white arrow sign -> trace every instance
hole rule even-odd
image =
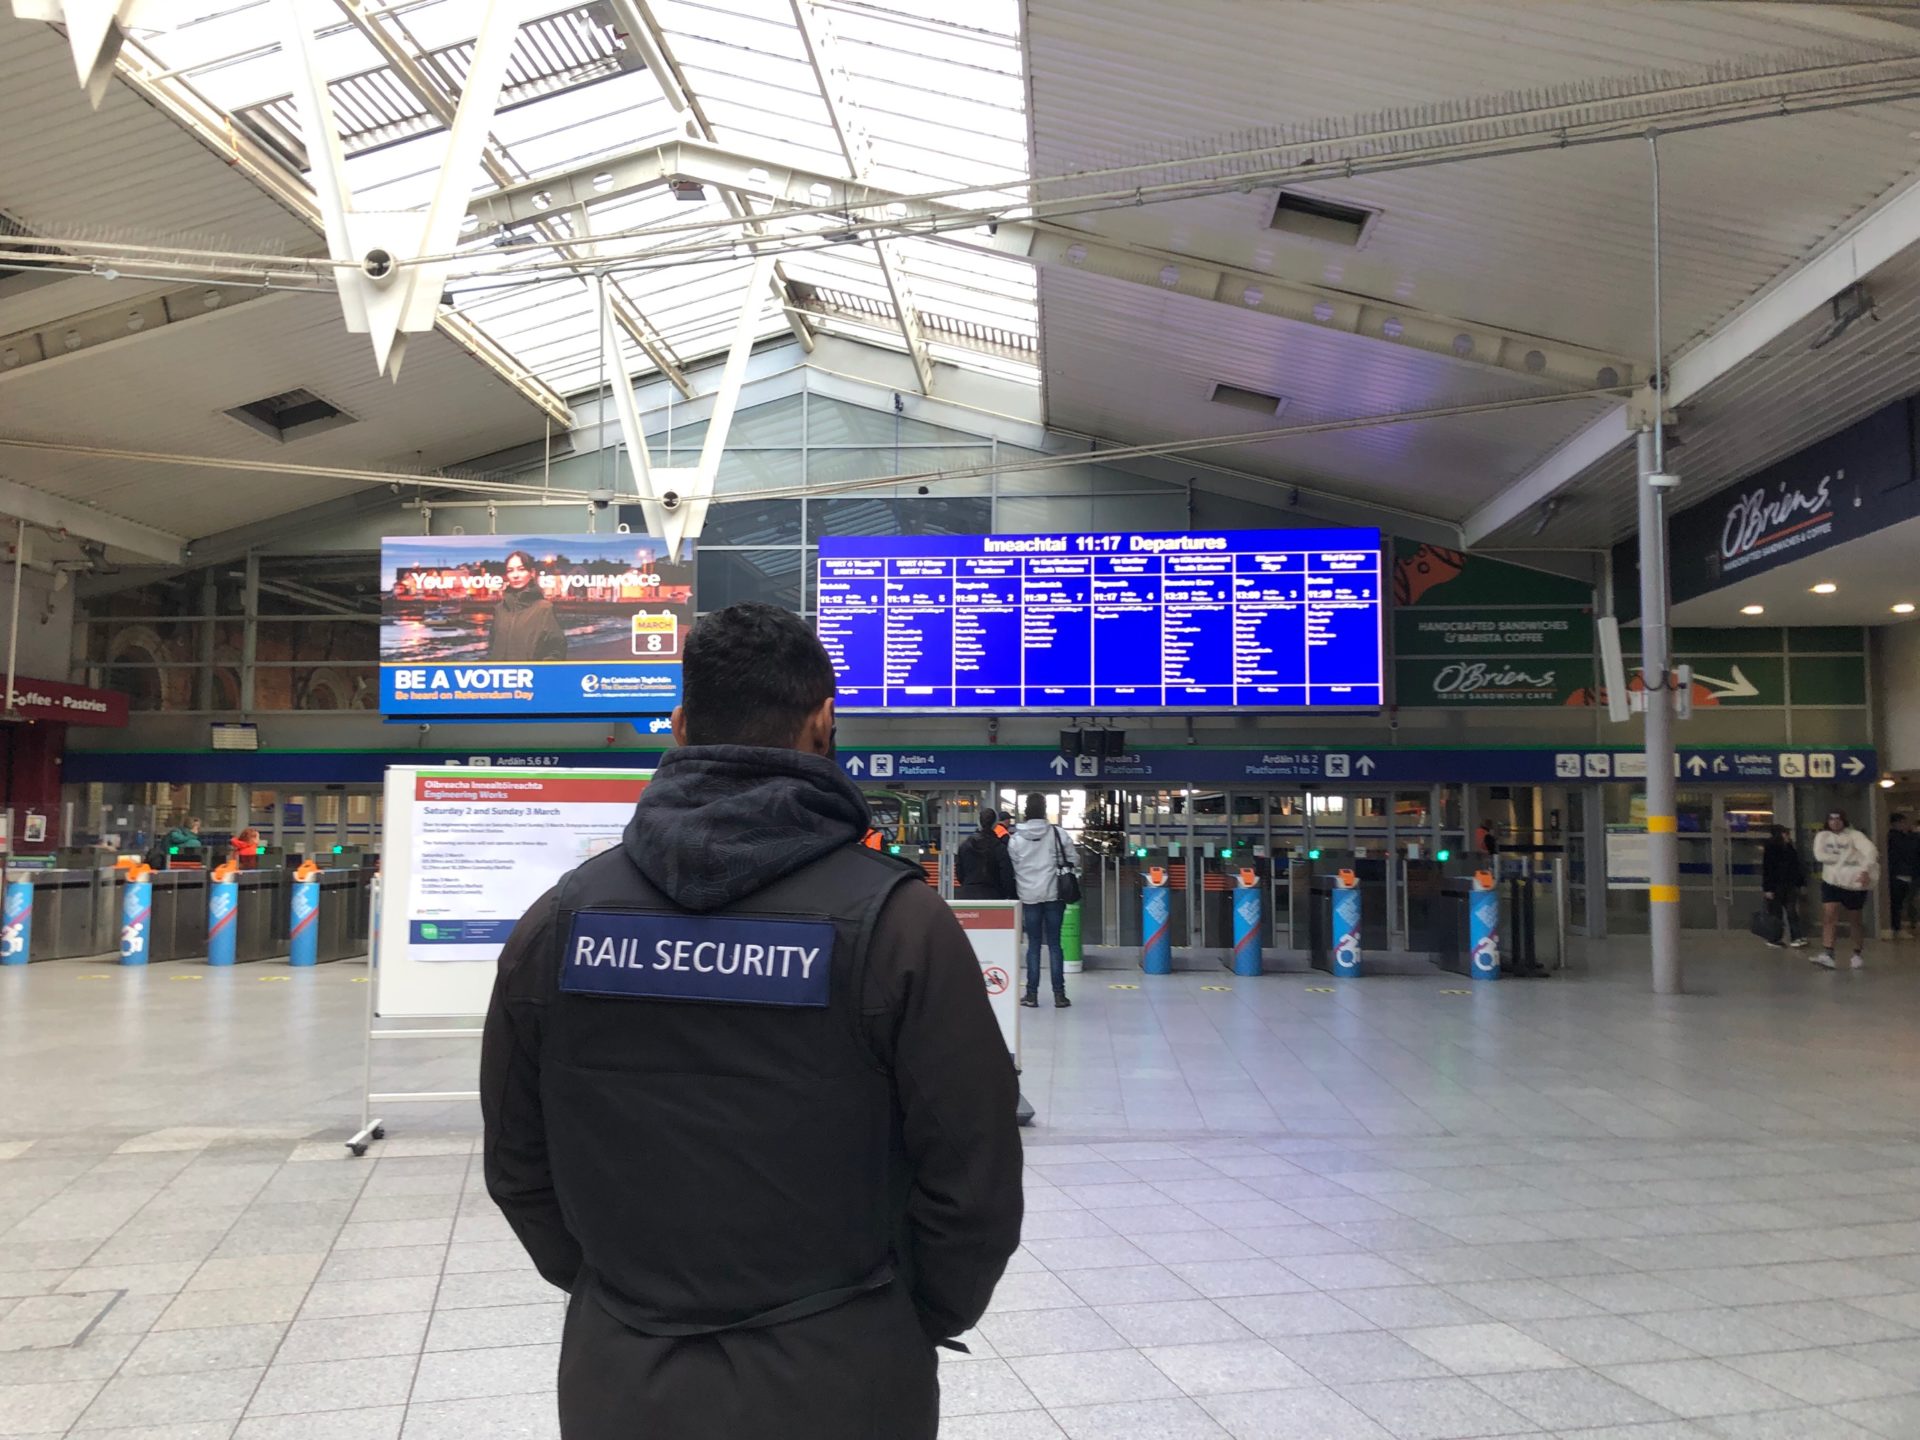
[[[1713,692],[1711,699],[1716,702],[1728,699],[1751,698],[1759,695],[1760,691],[1736,664],[1731,667],[1731,679],[1720,679],[1695,672],[1693,678],[1696,683],[1709,687]]]
[[[864,764],[857,755],[847,759],[845,766],[849,773],[858,776],[864,768]]]
[[[1376,767],[1376,763],[1372,760],[1370,756],[1363,755],[1354,761],[1354,768],[1364,775],[1370,775]]]
[[[1689,758],[1685,763],[1687,769],[1696,777],[1703,773],[1707,767],[1706,762],[1702,757],[1696,755]]]
[[[1865,764],[1856,757],[1849,756],[1841,765],[1850,776],[1858,776],[1863,773],[1866,768]]]
[[[1057,754],[1049,764],[1056,776],[1063,776],[1069,767],[1067,760]]]

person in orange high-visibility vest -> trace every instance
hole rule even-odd
[[[870,826],[863,837],[862,844],[867,848],[878,851],[884,849],[884,834],[879,828]]]

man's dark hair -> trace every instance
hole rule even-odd
[[[783,748],[793,746],[806,719],[836,692],[836,679],[830,658],[806,622],[792,612],[763,603],[743,602],[700,618],[687,640],[682,663],[684,730],[687,745],[723,744]]]
[[[997,822],[998,817],[995,811],[989,808],[983,808],[980,813],[979,826],[980,830],[991,830]]]
[[[1046,801],[1044,795],[1036,792],[1026,795],[1024,805],[1024,811],[1026,819],[1046,819]]]
[[[1890,824],[1898,825],[1905,822],[1908,818],[1906,811],[1894,811],[1889,818]]]

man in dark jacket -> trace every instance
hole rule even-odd
[[[1774,824],[1762,849],[1762,888],[1768,912],[1782,920],[1782,942],[1797,948],[1805,948],[1808,942],[1803,933],[1799,911],[1800,901],[1806,881],[1806,873],[1802,859],[1786,827]],[[1781,948],[1781,942],[1767,941],[1774,948]]]
[[[509,554],[505,563],[505,584],[493,614],[488,637],[487,661],[498,662],[558,661],[567,659],[568,643],[556,611],[537,583],[537,566],[532,556],[522,549]]]
[[[1001,836],[996,811],[982,808],[978,830],[963,842],[955,853],[955,897],[959,899],[986,900],[1010,900],[1016,898],[1014,874],[1006,840]]]
[[[523,918],[504,949],[482,1046],[486,1183],[543,1276],[571,1293],[560,1359],[559,1417],[565,1440],[933,1440],[939,1424],[935,1347],[977,1322],[1018,1240],[1022,1208],[1016,1081],[965,934],[916,868],[860,846],[869,810],[833,755],[834,675],[826,653],[798,616],[748,603],[703,618],[687,643],[675,743],[639,802],[622,844],[572,871]]]
[[[1894,812],[1890,817],[1885,854],[1885,872],[1888,880],[1891,929],[1895,936],[1912,932],[1914,925],[1914,902],[1916,882],[1920,882],[1920,832],[1916,832],[1912,819],[1906,812]]]

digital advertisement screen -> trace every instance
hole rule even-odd
[[[589,716],[665,713],[680,702],[680,656],[694,617],[694,561],[662,562],[663,542],[643,534],[389,537],[382,543],[381,710],[391,718]]]
[[[1119,711],[1292,707],[1375,708],[1383,703],[1382,555],[1380,533],[1372,529],[1302,529],[1165,533],[1128,532],[926,537],[820,537],[816,629],[839,674],[838,703],[850,710]]]

